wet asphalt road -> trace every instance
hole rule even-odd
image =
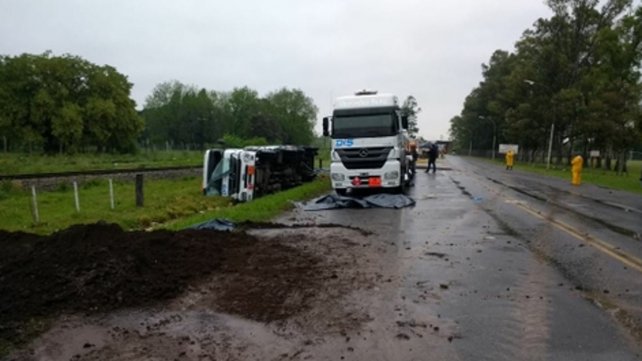
[[[248,360],[481,361],[523,360],[618,361],[642,360],[642,197],[586,185],[574,189],[564,181],[514,171],[510,172],[482,160],[452,157],[438,160],[437,174],[419,173],[409,195],[416,199],[416,206],[402,209],[347,209],[307,212],[298,207],[275,221],[298,224],[303,227],[252,230],[255,236],[278,241],[319,258],[330,277],[324,278],[305,309],[278,322],[259,322],[247,317],[217,311],[216,287],[226,282],[222,274],[193,285],[186,293],[166,304],[93,316],[67,315],[19,354],[17,360]]]
[[[642,197],[586,186],[571,188],[565,181],[533,176],[517,171],[507,172],[500,167],[481,161],[455,157],[439,161],[437,174],[419,173],[410,195],[417,201],[416,206],[400,210],[376,209],[323,211],[305,215],[308,220],[357,226],[373,231],[371,242],[392,245],[395,250],[381,271],[394,279],[368,307],[376,315],[367,327],[376,341],[365,341],[356,349],[370,349],[364,353],[353,353],[348,359],[425,360],[642,360],[642,244],[639,236],[642,232]]]

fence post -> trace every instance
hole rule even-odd
[[[34,222],[37,224],[39,223],[39,216],[37,200],[36,189],[34,185],[33,184],[31,188],[32,192],[32,214]]]
[[[139,207],[143,207],[144,200],[143,181],[143,174],[136,174],[135,190],[136,196],[136,206]]]
[[[76,212],[79,213],[80,211],[79,196],[78,192],[78,188],[77,181],[73,181],[74,194],[75,206]]]
[[[114,198],[113,183],[111,178],[109,178],[109,186],[110,204],[110,208],[113,210],[115,208],[114,203]]]

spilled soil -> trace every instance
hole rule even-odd
[[[78,225],[48,236],[41,236],[18,232],[12,233],[0,231],[0,340],[11,345],[19,346],[47,327],[36,323],[51,320],[62,314],[78,314],[87,316],[127,308],[152,306],[174,298],[202,280],[215,276],[219,279],[231,281],[216,285],[217,293],[216,301],[212,308],[219,312],[239,315],[247,319],[265,322],[283,319],[306,309],[309,299],[314,296],[325,274],[319,270],[319,258],[276,240],[261,240],[245,232],[223,232],[208,230],[125,232],[118,225],[99,223],[88,225]]]

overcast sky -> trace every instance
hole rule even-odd
[[[365,88],[394,93],[402,100],[409,95],[415,96],[422,110],[419,116],[420,134],[429,139],[448,139],[449,119],[460,113],[464,99],[481,79],[481,67],[496,49],[512,50],[523,32],[541,17],[550,17],[551,13],[542,0],[322,0],[262,0],[243,1],[189,0],[177,1],[155,0],[0,0],[0,55],[15,55],[51,51],[56,55],[71,53],[98,65],[109,64],[127,76],[133,84],[132,96],[140,109],[154,86],[161,82],[175,80],[216,91],[229,91],[236,87],[248,86],[263,95],[283,87],[300,89],[313,99],[320,111],[316,129],[320,133],[320,118],[331,113],[332,99]]]

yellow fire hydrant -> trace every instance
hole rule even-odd
[[[583,166],[583,159],[581,155],[577,154],[572,160],[571,163],[572,167],[571,172],[572,170],[572,185],[579,186],[581,183],[581,174]]]

